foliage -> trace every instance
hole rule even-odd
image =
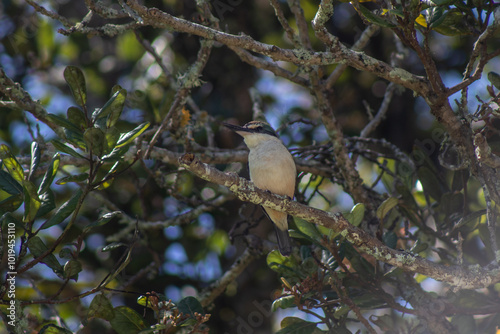
[[[500,9],[494,1],[358,1],[352,2],[270,1],[270,5],[217,1],[178,2],[154,1],[144,6],[133,0],[108,6],[92,0],[70,5],[48,1],[48,7],[29,0],[3,4],[10,31],[0,48],[0,212],[2,273],[5,278],[0,290],[2,317],[6,328],[15,332],[223,333],[275,328],[277,333],[347,333],[359,331],[395,333],[456,333],[493,332],[500,324],[498,201],[500,75],[489,69],[499,62]],[[293,153],[299,171],[295,201],[249,189],[230,171],[244,176],[247,151],[234,145],[235,137],[220,126],[222,120],[237,122],[267,118]],[[272,242],[272,227],[255,204],[265,203],[290,214],[290,232],[295,244],[292,256],[283,257]],[[433,117],[432,126],[422,127],[418,119]],[[186,163],[196,160],[201,171]]]

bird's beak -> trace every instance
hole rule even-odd
[[[239,135],[243,136],[247,134],[248,133],[252,132],[251,129],[249,129],[235,125],[229,123],[225,123],[224,121],[223,125],[239,134]]]

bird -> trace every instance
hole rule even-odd
[[[258,121],[251,121],[243,126],[239,126],[227,123],[224,123],[225,126],[242,136],[246,145],[249,149],[248,162],[250,177],[251,181],[259,188],[276,194],[293,198],[295,190],[296,176],[296,166],[293,157],[270,125],[264,122]],[[263,207],[264,211],[270,220],[274,223],[278,246],[280,253],[284,256],[290,256],[292,249],[291,239],[288,233],[288,222],[286,213]]]

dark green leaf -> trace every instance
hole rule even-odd
[[[58,179],[55,183],[59,185],[63,185],[72,182],[82,182],[87,180],[89,175],[88,173],[83,173],[81,174],[73,175],[65,177]]]
[[[84,150],[86,149],[86,146],[82,132],[76,132],[72,130],[66,129],[64,131],[66,138],[67,142],[73,145],[74,146]]]
[[[389,247],[393,249],[397,248],[396,247],[398,238],[395,232],[393,231],[386,231],[388,232],[384,233],[383,238],[382,237],[384,243]]]
[[[79,261],[74,259],[71,259],[65,263],[64,268],[64,277],[74,279],[76,282],[78,279],[78,275],[82,270],[82,265]]]
[[[82,190],[78,189],[75,194],[56,211],[54,215],[49,218],[39,229],[46,229],[52,226],[57,225],[61,223],[69,216],[73,213],[77,206],[82,195]]]
[[[76,107],[72,106],[68,108],[67,113],[67,118],[69,122],[73,124],[79,129],[82,131],[87,127],[87,123],[85,115],[83,111]]]
[[[0,147],[0,158],[7,169],[7,171],[17,182],[21,183],[24,179],[24,172],[21,166],[16,159],[12,154],[8,146],[2,144]]]
[[[120,306],[115,308],[114,309],[114,317],[110,321],[111,327],[119,334],[137,334],[141,330],[146,328],[146,324],[145,324],[143,319],[137,312],[130,308],[125,306]]]
[[[59,165],[60,161],[60,157],[59,153],[56,153],[53,157],[50,164],[47,169],[47,170],[43,178],[38,190],[38,194],[42,194],[47,192],[49,189],[58,170]]]
[[[81,132],[81,131],[78,126],[74,124],[65,118],[54,114],[47,114],[47,119],[56,124],[66,129],[77,133]]]
[[[100,318],[110,321],[115,317],[114,310],[112,304],[104,294],[97,294],[93,299],[88,309],[87,315],[87,319]]]
[[[95,227],[105,225],[115,217],[116,217],[122,214],[122,212],[120,211],[116,211],[108,213],[107,213],[103,215],[96,221],[92,223],[91,223],[84,228],[84,233],[86,233]]]
[[[461,218],[453,228],[454,229],[456,229],[467,224],[474,223],[472,222],[477,223],[470,227],[475,229],[475,228],[477,224],[482,216],[487,214],[487,210],[486,209],[473,212]]]
[[[85,106],[87,99],[85,78],[82,71],[78,67],[72,66],[67,66],[64,71],[64,77],[71,90],[73,96],[77,104],[83,107]]]
[[[18,195],[22,193],[23,191],[22,185],[17,181],[8,173],[2,170],[0,170],[0,189],[12,195]]]
[[[83,137],[85,142],[88,149],[91,150],[94,155],[101,156],[106,152],[107,144],[104,133],[101,129],[93,127],[85,130]]]
[[[125,146],[118,148],[116,147],[108,154],[102,157],[101,160],[105,162],[115,162],[121,160],[126,153],[128,152],[128,147],[126,146]]]
[[[488,73],[488,79],[491,83],[496,88],[500,90],[500,75],[495,72],[492,72],[492,71]]]
[[[32,176],[38,167],[41,159],[41,151],[39,146],[37,142],[33,141],[31,147],[31,159],[30,168],[29,172],[28,179],[31,179]]]
[[[77,152],[73,149],[57,140],[52,140],[51,142],[57,150],[63,153],[65,153],[77,158],[85,159],[85,157]]]
[[[127,93],[128,92],[124,89],[119,88],[111,97],[102,108],[96,109],[92,115],[92,119],[95,120],[108,116],[106,123],[106,127],[109,128],[115,125],[120,116],[124,106]]]
[[[127,245],[123,243],[119,242],[114,242],[106,246],[101,249],[102,252],[107,252],[116,249],[120,247],[127,247]]]
[[[460,314],[452,317],[451,322],[451,323],[457,330],[456,334],[462,334],[477,333],[476,324],[476,322],[473,315]],[[482,303],[476,306],[481,308]]]
[[[443,193],[443,188],[439,179],[429,168],[424,166],[419,168],[417,173],[420,181],[423,187],[424,192],[435,199],[438,203],[439,202]]]
[[[57,326],[53,324],[48,324],[44,326],[43,326],[39,332],[39,334],[73,334],[73,332],[67,329]]]
[[[310,238],[310,240],[311,240],[316,243],[320,243],[322,239],[322,236],[319,232],[314,225],[302,219],[298,218],[294,218],[295,225],[297,226],[298,230]]]
[[[118,148],[126,145],[130,143],[141,134],[148,128],[150,124],[149,122],[146,122],[141,124],[131,131],[127,133],[122,134],[119,139],[117,143],[116,148]]]
[[[189,296],[185,298],[184,298],[177,303],[178,310],[184,314],[185,315],[190,315],[191,317],[195,317],[195,312],[200,314],[204,314],[204,312],[203,308],[201,304],[195,297]]]
[[[27,246],[34,258],[38,258],[48,250],[47,246],[44,243],[38,236],[34,236],[28,239]],[[52,269],[55,274],[62,278],[63,268],[54,255],[50,252],[41,262],[46,264],[50,268]]]
[[[13,228],[11,227],[17,228],[21,228],[25,225],[24,224],[18,220],[9,212],[7,212],[0,217],[0,228],[5,229],[6,232],[8,228]]]

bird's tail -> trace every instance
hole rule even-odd
[[[287,229],[283,230],[282,230],[275,225],[274,224],[275,227],[276,235],[278,243],[279,250],[282,255],[285,256],[290,256],[292,249],[291,240]]]

